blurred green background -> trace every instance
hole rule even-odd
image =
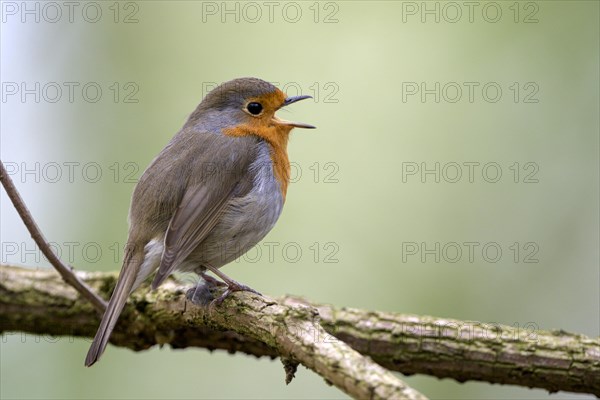
[[[599,336],[599,152],[599,3],[595,1],[509,2],[486,3],[398,2],[385,1],[237,3],[144,1],[86,3],[2,2],[1,72],[2,76],[1,155],[27,204],[49,240],[55,242],[65,260],[84,270],[117,270],[127,231],[126,217],[135,180],[179,128],[210,86],[236,77],[255,76],[275,83],[292,95],[302,92],[316,97],[279,113],[283,118],[313,123],[317,131],[294,131],[289,149],[294,175],[280,222],[259,247],[224,269],[227,274],[271,296],[294,294],[337,305],[500,323],[526,329],[563,329],[592,336]],[[287,388],[280,362],[196,349],[154,349],[140,353],[109,347],[101,362],[89,370],[82,365],[90,340],[43,338],[17,333],[1,337],[0,398],[13,398],[157,398],[345,398],[343,394],[303,367]],[[406,381],[433,399],[579,398],[584,396],[470,382],[465,384],[416,375]],[[2,262],[47,267],[2,191]]]

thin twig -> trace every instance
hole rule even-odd
[[[48,260],[57,270],[65,282],[72,286],[85,298],[90,301],[97,310],[103,313],[107,305],[105,301],[94,292],[81,280],[73,273],[73,268],[64,264],[53,251],[34,220],[30,212],[27,208],[5,168],[1,160],[0,163],[0,180],[7,194],[36,244]]]

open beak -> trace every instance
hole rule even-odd
[[[272,119],[278,124],[288,126],[302,128],[311,129],[315,129],[316,127],[312,125],[304,123],[298,122],[289,121],[281,119],[276,116]],[[304,99],[312,98],[312,96],[306,95],[301,95],[297,96],[291,96],[285,99],[284,103],[283,103],[282,107],[288,106],[288,105]]]

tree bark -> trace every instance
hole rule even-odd
[[[111,344],[139,351],[158,344],[181,348],[193,346],[225,350],[231,353],[239,351],[257,356],[281,357],[290,380],[299,361],[353,397],[367,398],[425,398],[405,385],[388,370],[398,371],[408,375],[418,373],[451,378],[461,382],[469,380],[542,388],[552,392],[560,390],[600,395],[600,340],[561,331],[541,331],[534,327],[521,329],[494,324],[345,308],[316,304],[293,296],[274,299],[247,293],[238,293],[228,298],[218,307],[203,308],[194,306],[186,300],[185,287],[172,279],[155,292],[142,288],[134,293],[113,334]],[[0,265],[0,332],[22,331],[43,335],[93,337],[99,321],[99,314],[52,270],[36,270]],[[116,273],[78,273],[78,276],[106,298],[116,283]]]

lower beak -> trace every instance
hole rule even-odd
[[[316,127],[312,125],[304,123],[298,122],[289,121],[280,119],[274,115],[273,120],[276,124],[294,127],[301,128],[311,129],[315,129]],[[283,103],[282,107],[288,106],[288,105],[304,99],[312,98],[312,96],[306,95],[302,95],[298,96],[291,96],[285,99],[284,103]]]

